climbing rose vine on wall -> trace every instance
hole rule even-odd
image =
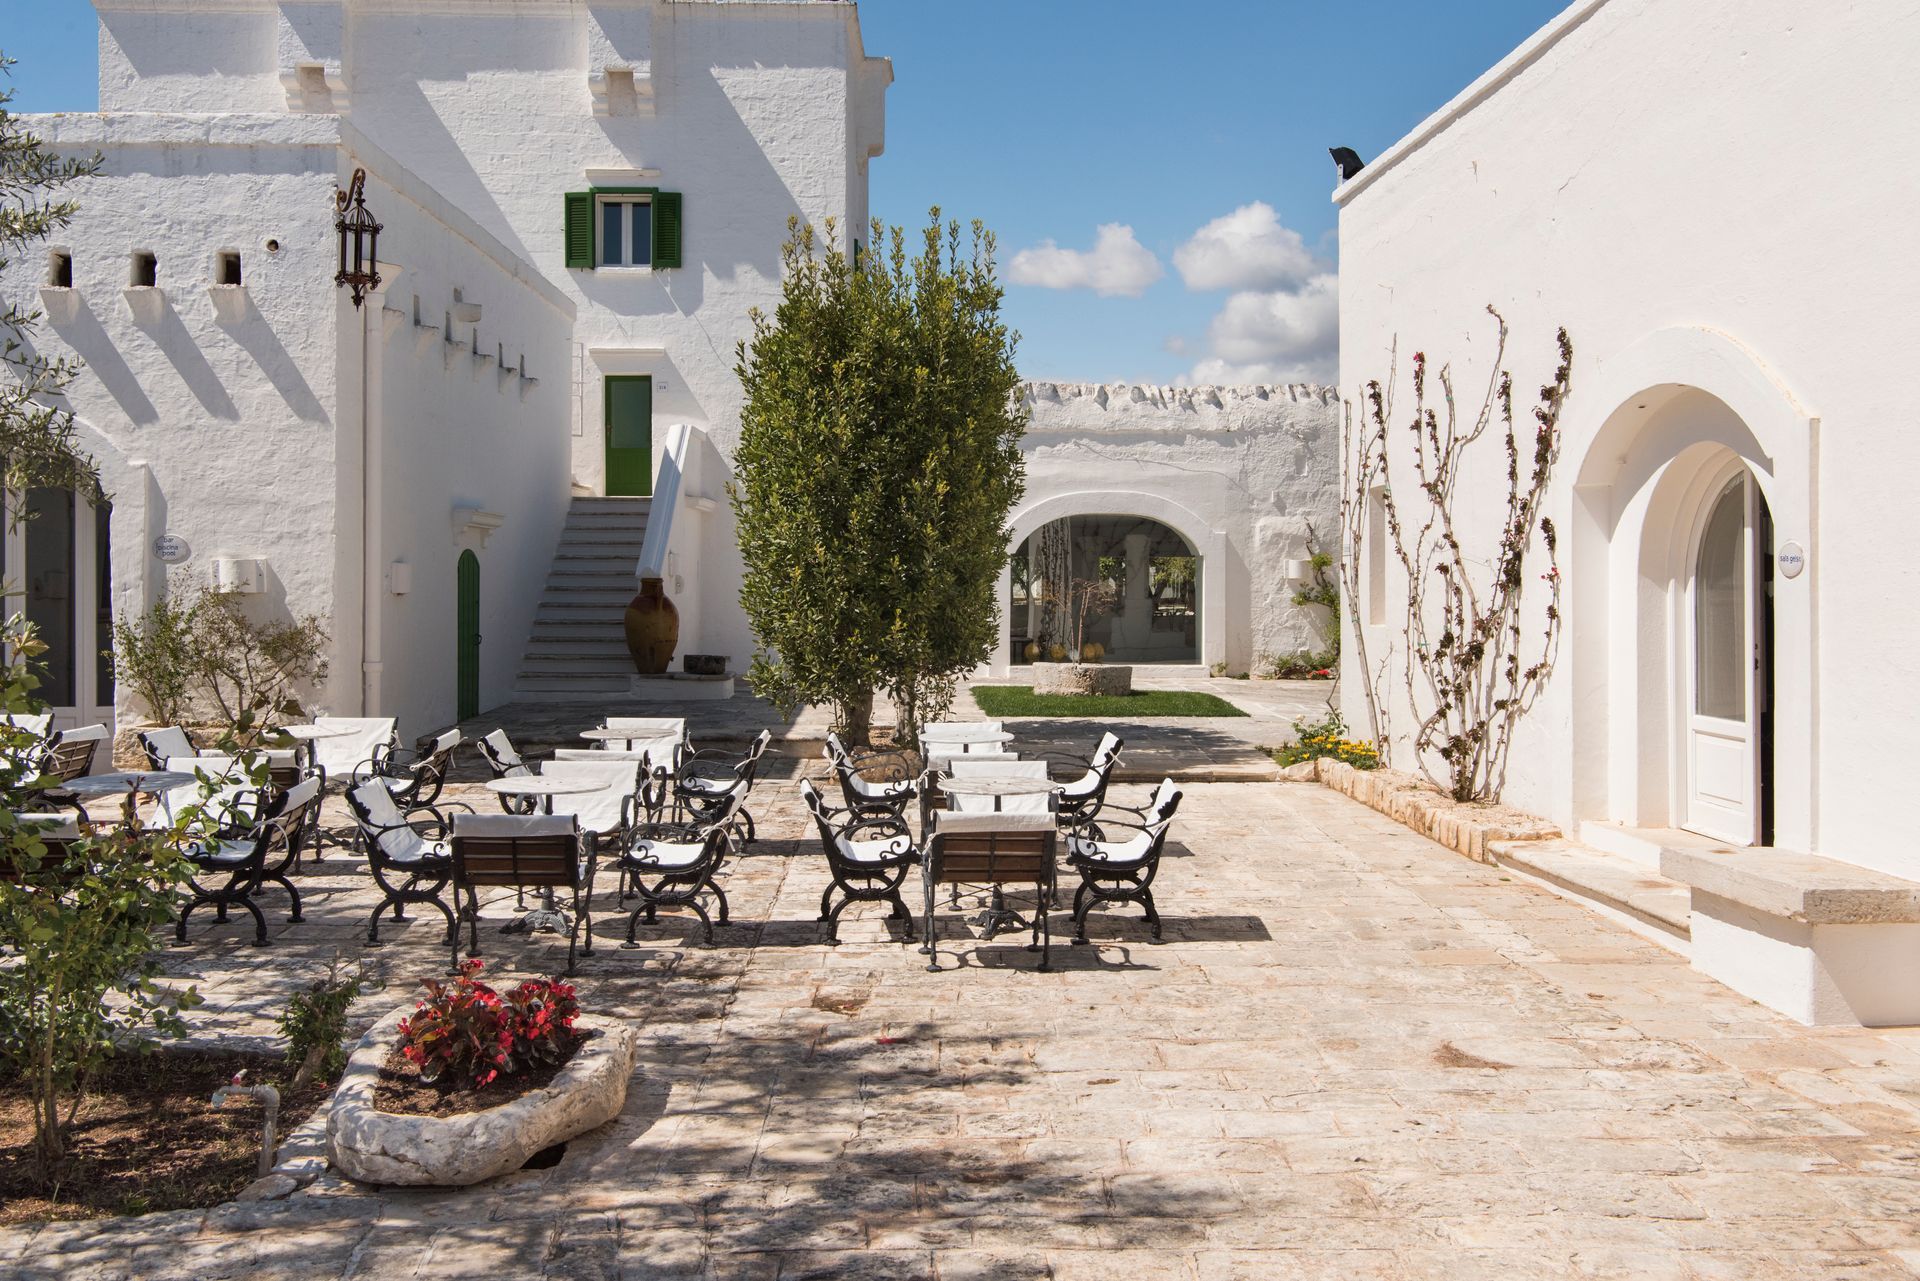
[[[1560,446],[1559,418],[1571,386],[1572,344],[1564,328],[1558,331],[1559,365],[1538,394],[1531,442],[1524,446],[1514,418],[1511,374],[1503,368],[1509,327],[1490,305],[1498,334],[1489,383],[1479,410],[1463,424],[1449,366],[1443,364],[1431,378],[1439,389],[1439,406],[1430,405],[1428,361],[1423,352],[1413,356],[1413,410],[1404,423],[1412,448],[1389,449],[1394,377],[1366,384],[1362,427],[1349,435],[1349,487],[1342,501],[1348,595],[1369,711],[1381,740],[1385,700],[1378,689],[1394,654],[1369,671],[1358,609],[1362,544],[1370,536],[1369,503],[1381,504],[1387,548],[1401,568],[1406,588],[1405,628],[1398,649],[1407,702],[1417,720],[1411,739],[1423,773],[1457,800],[1497,801],[1504,785],[1513,731],[1546,684],[1557,656],[1562,620],[1556,530],[1543,505]],[[1468,452],[1497,424],[1504,436],[1507,486],[1496,548],[1490,558],[1478,551],[1485,545],[1463,532],[1468,514],[1456,508],[1457,489]],[[1535,646],[1529,646],[1523,608],[1536,532],[1545,558]],[[1412,484],[1395,491],[1391,460],[1412,466]]]

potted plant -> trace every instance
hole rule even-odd
[[[580,1013],[573,986],[558,980],[528,979],[503,992],[479,980],[481,961],[469,959],[450,982],[426,980],[428,996],[411,1010],[396,1010],[370,1030],[352,1056],[329,1111],[327,1139],[330,1161],[348,1177],[375,1184],[463,1186],[518,1169],[533,1155],[614,1118],[624,1104],[638,1038],[632,1027]]]

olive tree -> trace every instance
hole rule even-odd
[[[1008,559],[1008,516],[1025,488],[1020,442],[1029,415],[1018,394],[1014,336],[1000,319],[993,236],[976,222],[968,239],[935,208],[913,254],[903,231],[873,223],[868,249],[843,250],[832,220],[819,232],[792,222],[783,254],[783,292],[774,314],[753,313],[754,334],[737,352],[745,399],[731,495],[745,568],[741,600],[760,645],[748,681],[787,715],[802,702],[830,703],[841,730],[856,742],[868,739],[875,692],[885,693],[898,709],[903,737],[950,706],[959,677],[989,656],[998,629],[997,580]]]
[[[16,493],[40,486],[71,489],[95,504],[102,500],[95,464],[75,443],[73,415],[61,398],[81,368],[76,359],[40,354],[32,339],[42,314],[0,298],[0,481]],[[0,272],[4,272],[21,252],[67,225],[77,207],[63,190],[98,171],[100,157],[74,158],[55,155],[6,108],[14,93],[0,82]],[[0,54],[0,77],[13,62]]]

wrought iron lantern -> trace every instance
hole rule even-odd
[[[357,168],[353,174],[348,189],[336,191],[336,228],[339,238],[340,268],[335,278],[336,284],[349,287],[354,307],[360,308],[368,291],[378,287],[381,281],[378,269],[377,240],[382,227],[367,210],[364,201],[365,170]]]

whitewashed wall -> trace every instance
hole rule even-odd
[[[342,667],[336,612],[337,567],[324,548],[336,518],[334,475],[336,372],[334,345],[311,339],[334,326],[332,202],[338,131],[334,121],[242,116],[211,118],[82,115],[27,117],[25,125],[57,149],[74,154],[103,153],[103,172],[72,189],[81,211],[50,245],[73,254],[74,288],[38,329],[42,352],[77,356],[88,364],[69,396],[115,500],[111,534],[115,613],[133,615],[158,599],[169,572],[151,553],[152,539],[163,532],[185,539],[192,557],[172,573],[181,580],[207,582],[215,557],[264,558],[267,588],[252,605],[263,617],[320,613],[333,631],[335,680]],[[23,254],[0,279],[10,300],[36,303],[49,266],[44,248]],[[130,301],[127,288],[135,249],[156,254],[158,287]],[[244,284],[240,289],[211,289],[214,252],[241,252]],[[140,715],[123,690],[117,711],[122,722]]]
[[[611,372],[653,376],[656,465],[671,423],[696,424],[728,455],[739,430],[735,345],[749,333],[748,310],[777,301],[780,247],[790,218],[859,227],[867,218],[866,163],[883,146],[888,63],[865,57],[853,4],[709,2],[705,0],[528,0],[510,5],[335,0],[99,0],[104,111],[343,113],[366,140],[560,287],[577,307],[578,325],[564,363],[571,402],[571,479],[588,493],[603,489],[601,378]],[[562,246],[562,194],[594,185],[655,186],[684,194],[685,266],[673,271],[567,271]],[[687,612],[700,620],[680,646],[747,657],[752,645],[736,598],[731,514],[723,508],[704,518],[700,542],[720,549],[687,583],[704,597]],[[636,93],[598,79],[610,69],[632,72]]]
[[[1027,474],[1025,497],[1012,518],[1013,546],[1049,520],[1068,515],[1115,513],[1149,516],[1180,531],[1202,556],[1200,665],[1223,663],[1235,674],[1247,672],[1262,655],[1280,655],[1324,645],[1324,620],[1316,609],[1294,606],[1287,562],[1306,558],[1309,523],[1330,546],[1338,522],[1339,406],[1332,389],[1302,385],[1192,388],[1032,382],[1023,391],[1032,416],[1024,446]],[[1003,640],[992,669],[1004,675],[1011,660]],[[1003,577],[1003,611],[1009,590]]]
[[[672,422],[699,425],[727,457],[738,434],[739,385],[734,373],[735,345],[750,334],[749,311],[778,301],[780,248],[790,216],[816,223],[865,216],[865,172],[851,158],[877,144],[884,64],[864,60],[853,6],[818,4],[623,4],[524,4],[496,12],[448,11],[413,5],[355,13],[347,59],[354,121],[373,140],[559,285],[577,303],[572,478],[593,493],[604,489],[602,377],[611,372],[653,376],[656,468]],[[604,185],[656,186],[684,194],[685,265],[677,270],[571,271],[564,266],[562,195],[588,186],[597,169]],[[705,563],[688,587],[705,594],[680,649],[731,654],[742,667],[752,645],[730,575]],[[653,101],[650,111],[596,117],[588,76],[611,62],[647,70]],[[733,518],[723,507],[705,519],[730,544]]]
[[[567,457],[571,300],[427,186],[354,137],[342,167],[344,181],[356,161],[370,169],[366,199],[383,223],[382,250],[393,265],[367,316],[348,316],[348,325],[370,320],[380,348],[373,372],[378,418],[372,425],[381,475],[376,610],[381,639],[380,705],[398,718],[408,738],[450,725],[456,711],[456,560],[470,548],[480,561],[481,708],[507,703],[569,500]],[[464,303],[481,305],[480,320],[466,324],[453,313],[456,290]],[[412,589],[394,593],[394,563],[407,565]],[[358,359],[349,337],[346,364]],[[350,487],[359,474],[349,469],[342,477]]]
[[[1690,444],[1738,452],[1759,476],[1777,520],[1775,540],[1807,547],[1807,572],[1776,584],[1777,842],[1902,873],[1920,874],[1902,796],[1920,767],[1920,742],[1905,728],[1920,719],[1920,573],[1907,549],[1920,439],[1909,427],[1920,251],[1902,232],[1920,198],[1912,135],[1920,94],[1910,63],[1920,44],[1920,9],[1898,5],[1757,0],[1736,6],[1697,0],[1585,0],[1340,191],[1342,385],[1350,395],[1386,370],[1391,343],[1453,361],[1465,387],[1484,381],[1490,343],[1484,305],[1499,305],[1514,327],[1511,363],[1522,399],[1552,370],[1554,327],[1565,324],[1576,345],[1575,385],[1551,513],[1567,534],[1568,650],[1515,749],[1508,799],[1561,820],[1608,818],[1657,824],[1673,816],[1639,769],[1641,755],[1668,750],[1648,727],[1674,691],[1649,688],[1634,620],[1665,601],[1623,544],[1646,514],[1664,463]],[[1496,458],[1462,489],[1462,507],[1486,512],[1502,490]],[[1350,720],[1359,715],[1357,672],[1343,682]],[[1676,383],[1701,388],[1711,397],[1675,394]]]

